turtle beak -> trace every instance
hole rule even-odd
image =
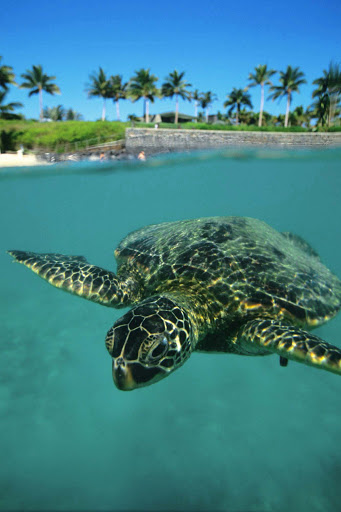
[[[134,390],[137,386],[132,375],[131,368],[122,357],[117,358],[113,360],[112,365],[112,369],[113,379],[115,384],[118,389],[125,391]]]
[[[113,379],[117,388],[124,391],[129,391],[138,388],[147,386],[161,379],[167,375],[167,373],[157,368],[147,368],[135,361],[133,362],[128,362],[121,356],[116,359],[113,357],[112,368]]]

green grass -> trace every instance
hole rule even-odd
[[[218,124],[214,125],[203,123],[188,123],[188,129],[213,130],[244,131],[279,132],[304,132],[308,131],[307,129],[299,126],[295,127],[290,127],[286,128],[281,126],[268,126],[260,127],[253,125],[245,125],[243,124],[235,126],[236,125],[226,125]]]
[[[117,140],[125,138],[125,128],[129,123],[98,121],[94,122],[74,121],[42,123],[34,121],[1,121],[0,122],[0,131],[3,151],[8,150],[14,150],[19,148],[22,143],[25,149],[40,151],[44,150],[60,152],[76,150],[86,146],[106,142],[106,140]]]
[[[239,125],[215,124],[189,122],[177,125],[173,123],[160,123],[158,128],[177,129],[186,129],[209,130],[238,131],[250,131],[273,132],[313,132],[311,131],[328,132],[341,131],[341,127],[337,126],[328,128],[326,127],[321,127],[310,129],[299,126],[292,126],[286,128],[282,126],[265,126],[259,127],[255,125],[249,125],[243,124]],[[135,128],[154,128],[154,124],[152,123],[135,122]]]

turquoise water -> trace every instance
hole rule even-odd
[[[239,215],[260,218],[281,231],[292,231],[306,238],[318,251],[326,265],[341,277],[341,244],[340,233],[341,205],[341,151],[331,150],[321,152],[241,152],[174,155],[141,162],[113,164],[73,164],[62,167],[33,168],[28,171],[10,170],[0,174],[0,198],[2,223],[0,260],[1,266],[0,473],[0,508],[6,510],[121,510],[335,511],[339,509],[341,466],[340,427],[340,377],[291,362],[286,369],[279,366],[278,357],[251,358],[228,355],[194,354],[181,369],[157,384],[128,393],[116,390],[111,378],[111,361],[104,344],[105,333],[122,313],[80,299],[52,288],[22,266],[11,263],[6,248],[85,255],[90,262],[114,270],[113,249],[128,232],[150,223],[216,215]],[[331,343],[341,346],[341,315],[315,332]]]

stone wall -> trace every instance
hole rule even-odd
[[[301,147],[320,148],[337,146],[341,146],[341,132],[335,133],[310,133],[304,132],[300,133],[286,132],[259,132],[211,130],[213,131],[185,129],[160,129],[126,128],[126,149],[128,153],[136,154],[143,150],[148,154],[177,151],[184,151],[198,149],[205,149],[227,147],[236,147],[240,146],[247,147],[261,146],[287,148],[297,148]]]

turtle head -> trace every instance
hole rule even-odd
[[[167,376],[186,361],[192,350],[192,330],[190,321],[186,312],[183,308],[167,297],[157,296],[144,301],[120,318],[107,333],[106,344],[108,350],[113,359],[112,365],[113,377],[116,386],[122,390],[130,390],[152,384]]]

